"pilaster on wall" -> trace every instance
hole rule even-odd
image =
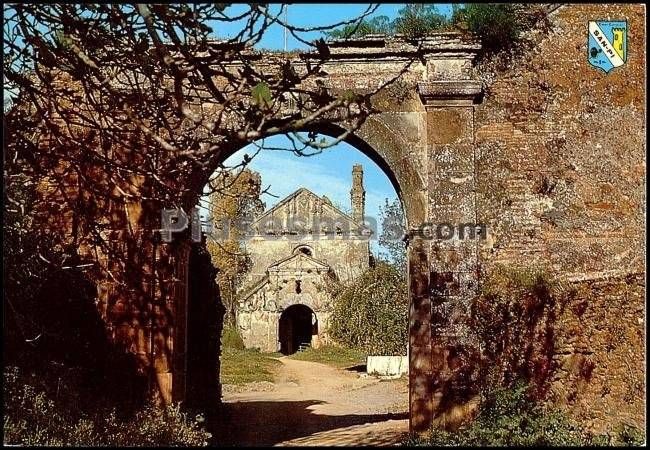
[[[171,334],[172,340],[170,347],[173,364],[172,368],[161,374],[157,373],[158,377],[169,378],[170,382],[167,390],[164,394],[175,402],[180,402],[186,399],[187,353],[188,313],[189,260],[190,260],[191,245],[187,240],[177,243],[178,247],[174,253],[172,264],[174,265],[177,276],[173,281],[171,301],[169,307],[173,311],[175,320]]]
[[[432,346],[430,322],[431,318],[431,301],[429,289],[428,249],[425,240],[418,234],[417,230],[409,230],[408,257],[409,303],[409,393],[410,431],[419,433],[426,432],[430,427],[433,419],[432,390],[431,380],[432,376]]]
[[[147,376],[152,397],[166,404],[184,400],[185,394],[187,312],[189,255],[191,246],[188,239],[176,241],[170,244],[160,244],[155,238],[151,239],[149,233],[133,227],[129,230],[107,230],[103,236],[111,253],[99,253],[99,264],[111,277],[97,281],[98,297],[98,309],[106,323],[107,332],[115,345],[126,352],[134,355],[139,376]]]
[[[432,346],[431,361],[432,422],[442,425],[450,425],[450,418],[459,414],[447,414],[459,405],[452,405],[450,401],[468,397],[455,394],[458,389],[467,390],[467,386],[459,386],[451,359],[460,353],[471,351],[471,335],[463,319],[469,317],[469,303],[478,284],[478,247],[476,238],[469,238],[477,230],[474,130],[474,105],[481,100],[482,91],[480,82],[471,79],[471,67],[475,52],[468,51],[454,55],[434,55],[427,61],[428,79],[418,84],[418,91],[426,110],[428,165],[428,221],[430,225],[428,231],[431,313],[430,329]]]

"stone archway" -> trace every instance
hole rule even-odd
[[[280,353],[287,355],[292,354],[307,346],[311,345],[313,336],[318,334],[318,321],[316,315],[312,309],[305,305],[299,304],[294,304],[283,310],[279,319],[279,331]]]
[[[427,194],[425,166],[418,165],[418,161],[408,157],[408,150],[413,144],[403,139],[394,130],[395,125],[390,117],[379,114],[368,119],[358,132],[349,136],[345,141],[375,162],[391,182],[402,204],[408,232],[406,241],[408,265],[407,280],[410,297],[409,318],[409,352],[411,369],[409,375],[409,400],[411,415],[410,427],[414,430],[423,430],[428,428],[433,419],[432,349],[430,329],[431,319],[431,306],[429,280],[430,264],[429,260],[428,243],[419,233],[426,222],[427,214]],[[339,126],[331,123],[319,123],[311,126],[306,130],[333,137],[338,136],[344,132]],[[245,146],[246,142],[223,151],[218,161],[220,163]],[[408,120],[417,121],[427,120],[423,112],[412,113]],[[196,192],[200,192],[211,171],[201,175]]]
[[[436,311],[439,303],[460,304],[476,283],[477,248],[474,242],[432,239],[423,233],[428,222],[466,223],[476,221],[475,197],[474,104],[481,94],[480,84],[471,79],[472,61],[479,47],[476,43],[459,39],[457,35],[451,34],[428,39],[418,45],[406,42],[371,39],[333,45],[326,61],[322,62],[323,71],[333,91],[365,88],[402,73],[407,60],[415,61],[401,77],[401,92],[384,92],[373,100],[375,113],[354,133],[347,136],[346,141],[377,163],[391,181],[402,203],[408,229],[407,235],[409,308],[409,386],[410,426],[412,431],[426,431],[431,425],[444,398],[449,397],[449,383],[442,381],[448,372],[446,351],[439,338],[454,341],[453,330]],[[186,232],[152,250],[161,254],[173,276],[168,284],[156,287],[161,293],[164,319],[156,331],[156,340],[140,339],[143,351],[149,351],[159,389],[165,401],[183,401],[186,397],[188,306],[188,267],[190,236]],[[210,159],[210,163],[199,166],[189,180],[182,180],[183,206],[186,211],[195,206],[210,175],[223,161],[250,142],[236,141],[222,145]],[[321,121],[303,129],[335,137],[341,136],[342,128],[330,122]]]
[[[598,121],[584,119],[584,102],[562,101],[581,86],[563,83],[567,67],[574,68],[584,37],[580,24],[587,14],[625,16],[640,29],[645,11],[614,6],[564,8],[553,22],[563,33],[541,34],[535,52],[560,49],[558,64],[539,66],[525,60],[500,74],[482,73],[481,78],[490,88],[485,104],[477,107],[483,90],[472,62],[480,46],[462,33],[441,33],[419,40],[375,35],[323,44],[321,52],[290,59],[296,65],[319,61],[319,82],[336,94],[347,91],[368,92],[385,81],[402,75],[397,84],[372,98],[374,115],[347,141],[376,160],[399,191],[408,223],[409,335],[410,363],[410,430],[426,431],[455,400],[460,384],[472,387],[471,381],[454,378],[463,345],[460,323],[452,321],[469,315],[467,302],[479,281],[479,263],[543,261],[574,283],[622,279],[624,289],[642,268],[638,251],[639,233],[610,234],[604,211],[611,209],[610,203],[581,201],[598,191],[591,181],[619,175],[621,184],[600,183],[610,192],[636,190],[642,154],[633,152],[612,171],[607,164],[595,166],[587,160],[595,145],[570,132]],[[121,164],[143,164],[136,147],[114,148],[82,171],[86,178],[98,180],[87,185],[116,191],[107,199],[91,197],[90,208],[77,208],[69,199],[86,200],[76,192],[78,174],[41,178],[38,194],[46,200],[37,225],[58,243],[71,242],[87,260],[98,265],[93,280],[98,291],[98,306],[112,343],[137,357],[139,370],[150,375],[150,384],[165,402],[186,400],[192,376],[189,351],[193,341],[205,346],[204,335],[187,313],[197,289],[191,288],[190,237],[180,233],[170,242],[160,243],[160,213],[162,208],[192,208],[213,165],[189,180],[177,178],[175,166],[162,164],[157,177],[171,181],[172,201],[145,200],[150,180],[145,176],[119,181],[112,180],[113,158]],[[644,112],[637,87],[645,77],[640,57],[609,78],[617,102],[600,99],[598,89],[583,93],[605,113],[629,107],[632,121],[622,121],[622,131],[640,131]],[[482,249],[476,241],[457,239],[430,239],[421,232],[426,224],[467,224],[480,220],[497,227],[494,240]],[[553,174],[559,166],[571,168],[566,183],[584,179],[554,201],[538,192],[537,177]],[[85,224],[75,216],[80,210],[89,210],[87,217],[102,225],[96,239],[77,242]],[[620,212],[628,225],[638,231],[639,195],[629,196]],[[247,142],[230,143],[215,151],[210,163],[218,164]],[[620,148],[603,138],[598,162],[618,157]],[[596,225],[587,237],[575,219],[573,205]],[[602,85],[602,73],[581,71],[582,79]],[[337,134],[336,126],[323,122],[310,127],[323,133]],[[625,146],[641,150],[640,132],[631,134]],[[256,60],[263,66],[273,66],[272,56],[261,52]],[[587,238],[570,251],[564,251],[565,241]],[[621,272],[606,270],[611,257],[621,264]],[[637,327],[638,314],[628,314],[623,323]],[[54,215],[49,206],[58,200],[66,207]],[[631,49],[644,47],[643,36],[630,42]],[[50,167],[48,154],[45,167],[65,168],[63,157]],[[79,105],[73,102],[62,110],[78,114]],[[38,147],[53,145],[44,133]],[[612,395],[605,408],[620,408]],[[505,225],[496,225],[507,214]],[[562,355],[561,361],[577,355]],[[597,250],[598,258],[587,258]],[[225,61],[230,68],[238,62]]]

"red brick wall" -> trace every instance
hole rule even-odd
[[[553,385],[556,398],[582,420],[600,431],[623,420],[642,425],[644,406],[644,317],[645,129],[645,8],[641,5],[565,5],[550,15],[551,30],[530,36],[536,44],[501,70],[492,61],[479,64],[477,69],[486,86],[485,98],[475,111],[475,136],[477,147],[477,208],[480,222],[488,223],[489,238],[481,248],[481,261],[487,271],[494,263],[523,264],[541,263],[560,276],[574,282],[580,293],[560,317],[556,342],[556,361],[560,369]],[[621,20],[628,20],[628,63],[606,74],[589,65],[587,58],[587,24],[589,20]]]

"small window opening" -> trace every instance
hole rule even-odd
[[[313,256],[312,251],[309,247],[304,246],[298,248],[297,251],[301,253],[311,257]]]

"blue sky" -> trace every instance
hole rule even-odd
[[[350,193],[352,178],[351,172],[353,164],[362,164],[364,171],[364,186],[366,193],[366,217],[379,219],[379,209],[388,197],[390,202],[397,198],[396,192],[387,176],[372,160],[352,146],[346,143],[341,143],[313,156],[300,157],[289,151],[275,150],[261,150],[247,167],[261,174],[263,189],[267,188],[272,195],[264,194],[262,199],[268,209],[300,187],[304,187],[321,196],[325,195],[337,206],[341,207],[344,212],[350,212]],[[251,156],[257,151],[257,147],[252,144],[245,147],[226,160],[225,166],[235,166],[242,162],[244,154]],[[291,148],[288,138],[282,134],[265,139],[264,146],[273,147]],[[375,236],[371,243],[374,253],[381,251]],[[205,216],[208,211],[202,210],[200,215]],[[263,145],[260,140],[257,145]]]

